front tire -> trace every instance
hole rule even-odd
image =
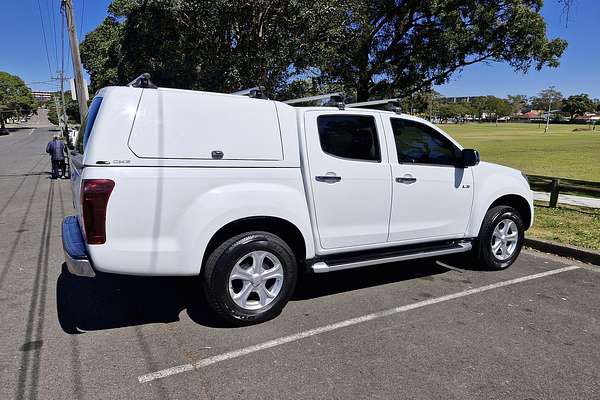
[[[485,269],[494,270],[500,270],[505,269],[512,265],[520,253],[524,240],[524,224],[521,216],[515,209],[509,206],[498,206],[490,209],[486,214],[483,221],[479,236],[476,241],[473,251],[473,255],[477,265]]]
[[[204,292],[209,305],[218,316],[228,323],[239,326],[254,324],[268,320],[278,315],[289,300],[295,288],[297,279],[297,263],[291,248],[279,237],[268,232],[256,231],[241,234],[229,239],[212,252],[203,269],[203,280]]]

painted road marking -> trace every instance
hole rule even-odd
[[[137,380],[141,383],[145,383],[170,376],[206,367],[224,361],[236,358],[256,352],[324,333],[373,320],[415,309],[463,297],[511,285],[578,269],[578,266],[569,266],[553,270],[500,282],[418,302],[354,318],[283,337],[222,354],[202,359],[194,363],[184,364],[139,376]]]
[[[31,129],[31,130],[28,135],[31,135],[34,131],[36,129]]]

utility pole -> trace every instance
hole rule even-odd
[[[549,98],[548,109],[547,115],[545,128],[544,132],[545,134],[547,133],[549,129],[549,125],[550,115],[552,101],[551,98]]]
[[[61,70],[56,78],[51,78],[60,81],[60,91],[61,97],[59,101],[61,112],[57,114],[62,122],[63,120],[62,132],[65,137],[67,136],[68,122],[66,111],[66,104],[64,94],[64,80],[65,78],[63,70]]]
[[[79,107],[81,123],[83,124],[83,121],[87,114],[88,108],[86,99],[82,68],[78,42],[77,40],[73,10],[72,0],[62,0],[62,7],[65,13],[72,57],[76,94]]]
[[[59,105],[58,100],[56,96],[57,95],[53,95],[53,97],[55,105],[56,113],[57,113],[59,129],[61,129],[61,118],[60,116],[61,114],[59,110]]]

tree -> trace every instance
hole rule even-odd
[[[525,95],[508,95],[507,100],[509,103],[511,107],[512,115],[517,114],[522,111],[523,108],[527,106],[528,101],[528,97]]]
[[[123,84],[143,72],[150,72],[158,85],[184,88],[225,91],[262,84],[276,97],[287,93],[295,81],[311,79],[314,83],[307,86],[313,90],[335,86],[362,102],[371,98],[406,96],[447,81],[454,73],[471,64],[486,61],[506,62],[518,71],[526,72],[531,68],[556,67],[566,46],[565,40],[547,38],[545,23],[540,13],[542,0],[513,0],[509,2],[460,0],[378,0],[367,2],[360,0],[258,0],[245,2],[186,0],[167,2],[156,0],[114,0],[109,7],[109,16],[85,38],[81,48],[83,63],[91,76],[92,90],[111,84]]]
[[[65,98],[65,103],[66,113],[70,123],[79,124],[80,120],[79,106],[77,101],[72,99],[71,91],[66,91],[64,96]]]
[[[87,35],[81,47],[82,62],[91,76],[92,91],[109,84],[124,84],[143,72],[149,72],[156,83],[162,86],[219,91],[232,91],[260,84],[266,86],[269,93],[276,93],[286,86],[297,69],[304,69],[309,65],[303,60],[315,51],[310,48],[310,40],[304,43],[307,28],[316,16],[302,1],[290,0],[259,0],[243,2],[190,0],[167,2],[156,0],[114,0],[109,7],[109,16],[93,31]],[[316,12],[322,7],[315,7]]]
[[[567,43],[559,39],[547,40],[544,21],[540,14],[541,1],[512,1],[508,2],[455,0],[445,1],[390,1],[383,0],[370,2],[339,0],[333,8],[339,14],[330,19],[333,23],[327,31],[336,33],[333,37],[341,37],[333,45],[329,55],[319,67],[324,77],[345,82],[355,90],[359,101],[371,97],[389,97],[398,94],[406,95],[428,85],[446,83],[453,73],[468,65],[484,61],[500,61],[509,63],[515,70],[526,71],[533,66],[538,69],[546,65],[555,66]]]
[[[549,129],[550,116],[553,109],[556,110],[562,108],[562,101],[563,97],[561,92],[557,91],[554,86],[551,86],[547,89],[543,90],[539,93],[537,97],[532,98],[532,107],[539,110],[540,109],[547,110],[546,119],[546,123],[544,133],[547,133]]]
[[[469,114],[471,110],[469,108],[467,104],[459,102],[455,103],[443,103],[439,105],[438,110],[438,116],[444,123],[451,119],[458,120],[464,119],[465,116]]]
[[[509,117],[511,114],[513,109],[509,101],[505,99],[497,98],[493,96],[489,96],[488,101],[490,102],[489,107],[490,110],[495,119],[496,126],[499,118]]]
[[[594,102],[590,99],[588,95],[582,93],[582,94],[570,96],[562,101],[562,111],[568,113],[572,122],[577,115],[583,115],[587,112],[594,111]]]
[[[37,104],[30,90],[21,78],[15,75],[0,71],[0,129],[5,130],[5,123],[7,118],[12,115],[20,116],[23,114],[37,110]]]
[[[494,119],[497,126],[498,118],[507,117],[511,115],[512,109],[511,104],[507,100],[498,98],[494,96],[477,97],[472,101],[472,105],[480,118]]]
[[[48,104],[48,112],[47,117],[49,122],[54,125],[59,125],[59,119],[56,110],[55,103],[53,102]]]
[[[542,90],[537,96],[531,98],[531,104],[532,108],[537,110],[560,109],[562,106],[562,102],[563,96],[561,92],[557,90],[553,85],[547,89]]]

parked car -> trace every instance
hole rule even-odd
[[[138,275],[200,275],[204,294],[213,310],[229,323],[241,325],[264,321],[277,315],[292,296],[300,272],[321,273],[388,263],[390,268],[402,267],[392,262],[466,252],[481,267],[501,270],[510,266],[520,253],[525,233],[533,221],[532,193],[524,175],[515,169],[480,161],[477,151],[463,148],[441,129],[420,118],[395,112],[355,107],[296,107],[277,101],[236,95],[149,87],[107,87],[96,93],[71,156],[73,199],[77,213],[63,221],[63,244],[69,272],[83,276],[95,276],[95,272]]]

